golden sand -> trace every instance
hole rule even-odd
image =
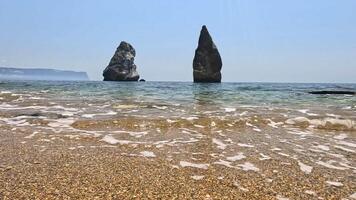
[[[167,147],[162,151],[151,145],[140,144],[132,145],[110,145],[89,137],[69,138],[70,132],[58,134],[54,140],[47,135],[35,135],[30,139],[23,139],[32,133],[28,130],[19,128],[14,131],[11,126],[1,126],[2,132],[0,142],[0,199],[288,199],[339,199],[348,197],[356,191],[355,176],[353,171],[348,174],[320,167],[314,167],[313,173],[307,174],[301,171],[296,161],[292,159],[274,158],[267,161],[261,160],[254,156],[250,156],[243,162],[250,162],[258,166],[258,172],[251,170],[246,172],[240,168],[231,168],[221,165],[211,163],[212,145],[205,140],[187,147],[186,151],[194,152],[199,149],[193,158],[197,163],[210,163],[206,169],[179,165],[181,160],[187,159],[184,155],[184,151],[180,154],[167,157],[166,153],[173,147]],[[342,187],[325,184],[331,177],[340,180]],[[139,153],[143,151],[153,152],[155,156],[151,157],[144,157]],[[349,159],[354,160],[356,155],[351,153]],[[86,126],[78,123],[73,126]]]

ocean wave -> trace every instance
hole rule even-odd
[[[348,119],[341,119],[326,117],[327,118],[313,119],[309,119],[305,117],[296,117],[294,118],[288,119],[284,122],[289,125],[294,125],[304,127],[310,127],[319,129],[336,130],[348,130],[352,131],[356,130],[356,124],[354,120]]]

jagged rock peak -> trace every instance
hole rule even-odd
[[[137,68],[135,64],[134,63],[134,59],[136,55],[136,52],[132,45],[124,41],[122,41],[111,59],[109,64],[105,69],[103,73],[104,79],[104,81],[138,81],[140,76],[139,75],[136,69]]]
[[[218,50],[212,39],[212,38],[206,26],[204,25],[201,30],[197,49],[196,49],[194,58],[193,63],[193,74],[194,82],[221,82],[221,75],[222,61]]]

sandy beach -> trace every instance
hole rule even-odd
[[[327,168],[320,165],[312,167],[301,158],[297,160],[292,158],[287,152],[276,147],[273,150],[273,143],[258,147],[258,152],[250,142],[259,138],[249,138],[247,134],[240,134],[237,145],[221,140],[211,138],[218,137],[212,133],[208,133],[200,142],[193,142],[178,151],[178,147],[172,144],[158,145],[133,143],[116,140],[113,136],[105,138],[98,142],[96,138],[91,136],[73,136],[71,132],[66,132],[59,135],[39,133],[35,134],[23,128],[14,128],[10,126],[1,126],[2,130],[1,144],[0,193],[3,199],[21,199],[30,197],[34,199],[288,199],[340,199],[344,197],[352,196],[356,189],[355,180],[355,169],[349,170],[341,166],[337,167],[330,164],[331,168]],[[344,157],[355,162],[355,153],[349,153]],[[219,155],[227,152],[232,155],[224,158]],[[168,132],[177,132],[179,128],[173,128]],[[272,149],[273,153],[266,153],[268,148]],[[234,150],[230,151],[226,150],[230,145]],[[94,124],[91,129],[99,127]],[[79,122],[76,126],[84,125]]]

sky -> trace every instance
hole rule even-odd
[[[108,64],[121,40],[132,44],[136,50],[135,62],[141,77],[149,81],[192,81],[192,63],[200,31],[202,25],[207,25],[211,35],[220,52],[223,61],[222,82],[343,82],[356,83],[356,0],[350,0],[198,0],[75,0],[0,0],[0,66],[6,67],[47,68],[81,71],[86,71],[92,80],[102,80],[102,72]]]

